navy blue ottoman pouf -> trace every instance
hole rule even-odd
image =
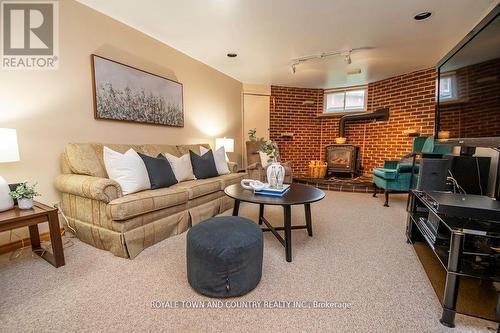
[[[194,290],[204,295],[214,297],[230,297],[242,295],[254,289],[260,281],[262,272],[263,250],[263,237],[261,229],[253,222],[245,218],[234,216],[224,216],[211,218],[191,228],[187,234],[187,271],[188,281]]]

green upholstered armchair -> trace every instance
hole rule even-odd
[[[375,168],[373,171],[373,181],[375,186],[373,195],[375,198],[379,188],[384,190],[385,198],[384,206],[388,207],[389,195],[390,192],[407,192],[417,184],[418,176],[419,166],[416,160],[417,155],[428,156],[426,155],[440,156],[451,152],[451,147],[447,145],[436,145],[434,142],[434,137],[416,137],[413,143],[412,152],[399,161],[389,160],[384,162],[384,168]]]

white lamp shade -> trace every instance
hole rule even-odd
[[[220,148],[220,147],[224,147],[225,152],[234,152],[234,139],[223,137],[225,138],[216,138],[215,142],[216,150]]]
[[[4,128],[0,128],[0,163],[15,162],[20,160],[19,155],[17,139],[17,134],[15,129]]]

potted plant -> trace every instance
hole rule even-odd
[[[278,160],[279,150],[277,144],[271,140],[264,141],[263,137],[262,140],[263,142],[259,150],[264,153],[268,156],[268,163],[270,163],[266,171],[267,176],[267,180],[271,187],[272,188],[282,188],[285,174],[285,169]]]
[[[279,152],[277,144],[271,140],[264,141],[264,138],[261,138],[262,144],[259,150],[263,152],[268,155],[269,159],[268,162],[276,162],[277,157],[279,156]]]
[[[18,202],[18,207],[21,209],[31,209],[33,206],[33,198],[40,194],[35,191],[36,183],[31,185],[25,182],[17,186],[15,190],[10,192],[9,195]]]
[[[262,143],[257,151],[264,153],[267,158],[266,164],[261,160],[262,165],[266,168],[267,181],[272,188],[282,188],[284,178],[285,174],[285,170],[279,161],[279,152],[278,145],[271,140],[266,140],[262,137],[258,138],[256,134],[256,129],[251,129],[248,133],[250,141],[258,142]]]
[[[250,129],[248,132],[249,140],[252,141],[256,141],[258,140],[256,134],[256,129],[254,128],[255,129]]]

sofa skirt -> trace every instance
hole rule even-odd
[[[116,256],[127,258],[129,257],[123,237],[122,233],[117,232],[94,225],[70,217],[66,217],[70,228],[66,225],[64,226],[67,231],[74,233],[77,238],[81,241],[100,249],[109,251]]]
[[[168,238],[179,234],[187,230],[189,221],[188,212],[184,211],[155,221],[141,227],[128,231],[123,234],[126,247],[130,258],[133,259],[146,248]]]
[[[76,235],[78,239],[97,248],[109,251],[116,256],[133,259],[141,252],[148,247],[153,245],[165,239],[179,234],[187,230],[189,221],[189,215],[187,210],[155,221],[123,233],[110,230],[71,218],[67,218],[72,229],[76,230]]]

